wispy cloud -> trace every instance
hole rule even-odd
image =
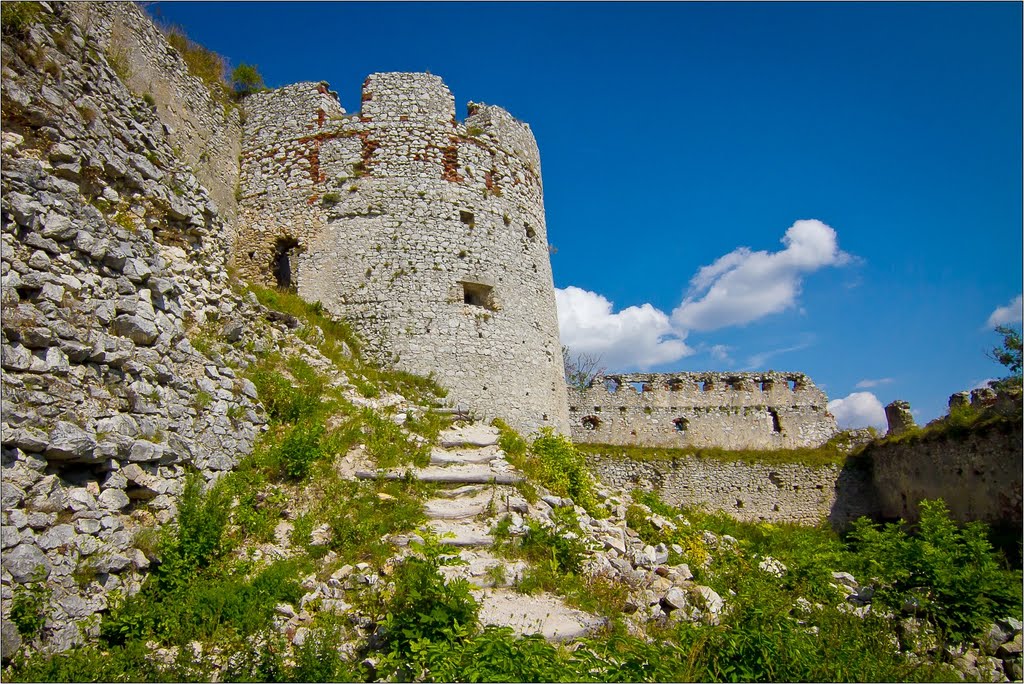
[[[784,354],[802,350],[808,348],[813,344],[815,339],[813,335],[806,335],[803,341],[791,346],[762,352],[752,355],[746,359],[746,363],[745,370],[763,369],[768,360],[777,356]]]
[[[715,344],[708,349],[708,354],[717,361],[731,364],[732,360],[729,354],[730,347],[720,344]]]
[[[895,380],[889,376],[884,378],[874,379],[865,379],[856,383],[855,388],[862,389],[868,389],[892,383]]]
[[[691,280],[689,293],[672,313],[673,323],[681,329],[703,331],[743,324],[794,307],[802,286],[804,276],[824,267],[847,263],[851,257],[839,249],[835,230],[818,220],[801,220],[795,222],[786,232],[782,239],[785,249],[776,252],[752,251],[747,247],[740,247],[699,270]]]
[[[867,392],[855,392],[846,397],[829,401],[826,408],[836,417],[838,425],[842,428],[851,428],[872,427],[884,431],[888,428],[883,405],[873,393]]]
[[[614,370],[641,369],[673,362],[695,352],[685,341],[691,330],[707,331],[747,323],[788,309],[797,308],[804,277],[821,268],[845,264],[854,258],[839,249],[835,230],[819,220],[797,220],[785,233],[781,241],[785,247],[775,252],[753,251],[747,247],[740,247],[699,269],[691,279],[688,294],[670,316],[650,304],[631,306],[616,312],[612,302],[600,294],[572,286],[556,290],[561,341],[575,352],[602,356],[603,364]],[[773,356],[806,348],[812,342],[803,342],[798,345],[759,353],[747,359],[749,367],[761,366]],[[718,362],[732,363],[729,346],[717,344],[706,350]]]
[[[1000,325],[1004,325],[1016,323],[1021,323],[1024,316],[1024,312],[1022,312],[1022,295],[1019,294],[1007,305],[996,308],[989,317],[986,324],[988,328],[993,328]]]

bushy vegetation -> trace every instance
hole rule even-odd
[[[528,443],[503,421],[495,420],[492,424],[500,430],[499,444],[505,452],[508,461],[521,470],[529,480],[545,487],[557,496],[570,498],[594,517],[604,517],[608,512],[597,505],[594,480],[586,466],[584,453],[566,437],[558,434],[550,428],[543,428],[534,437],[532,443]],[[535,498],[528,488],[523,492],[527,499]]]
[[[0,18],[0,30],[4,36],[22,37],[32,25],[43,20],[45,16],[39,2],[19,1],[15,2],[4,3]]]
[[[1008,571],[989,541],[987,526],[977,522],[958,527],[951,519],[944,503],[939,501],[921,501],[919,522],[908,532],[903,525],[890,524],[880,528],[863,519],[856,521],[850,534],[858,569],[862,575],[877,583],[876,600],[894,610],[904,609],[935,624],[947,638],[955,642],[967,640],[981,632],[994,617],[1019,612],[1021,603],[1021,572]]]

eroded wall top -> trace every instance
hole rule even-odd
[[[573,438],[580,442],[675,447],[719,447],[735,449],[765,449],[816,446],[825,442],[837,432],[835,420],[827,410],[827,397],[805,374],[770,372],[756,373],[729,373],[707,372],[661,374],[651,373],[616,374],[596,377],[586,389],[569,389],[570,419]]]

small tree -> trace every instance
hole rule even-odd
[[[567,384],[571,388],[582,390],[587,388],[595,377],[604,373],[606,368],[600,365],[601,357],[583,353],[573,355],[568,347],[563,345],[562,350],[565,379]]]
[[[238,66],[232,71],[231,78],[231,82],[236,94],[240,97],[263,89],[264,85],[263,79],[258,70],[257,66],[243,63]]]
[[[1011,373],[991,384],[996,389],[1004,389],[1020,388],[1022,384],[1022,340],[1021,331],[1010,326],[1000,325],[995,328],[995,332],[1003,336],[1002,345],[994,347],[987,354],[990,358],[1005,366]]]

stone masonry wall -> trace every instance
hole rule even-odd
[[[148,104],[123,83],[106,59],[96,22],[85,22],[79,7],[42,2],[45,20],[23,36],[4,36],[2,44],[2,202],[0,206],[2,333],[2,460],[2,569],[3,657],[19,639],[8,617],[15,588],[42,573],[51,592],[46,629],[47,642],[62,650],[97,626],[89,618],[106,607],[110,590],[135,590],[150,559],[136,545],[137,531],[172,520],[185,473],[195,470],[209,481],[231,468],[252,446],[265,421],[253,386],[232,369],[243,357],[208,356],[191,345],[186,329],[218,334],[230,328],[243,342],[260,317],[259,307],[230,290],[227,275],[227,228],[209,192],[177,156],[172,137]],[[181,63],[166,75],[172,83],[186,79]]]
[[[918,502],[924,499],[943,498],[953,517],[962,522],[978,520],[994,524],[1006,524],[1021,528],[1022,520],[1022,455],[1024,451],[1024,435],[1019,419],[973,429],[964,435],[947,434],[895,442],[883,442],[870,445],[866,452],[874,462],[874,481],[879,497],[880,513],[883,517],[916,520],[918,515]]]
[[[235,254],[243,276],[268,284],[291,282],[305,300],[322,302],[328,310],[353,322],[366,339],[371,357],[419,374],[433,373],[455,402],[461,402],[483,417],[501,416],[524,433],[546,425],[567,433],[568,421],[537,146],[530,129],[499,108],[472,104],[466,122],[456,121],[454,99],[439,77],[426,74],[385,73],[369,75],[363,87],[361,113],[347,115],[325,83],[302,83],[247,98],[241,174],[241,225]]]
[[[148,93],[154,101],[156,114],[163,125],[163,132],[177,157],[191,169],[200,183],[206,188],[226,230],[232,230],[237,216],[236,192],[241,138],[240,110],[214,98],[201,80],[189,74],[181,55],[169,45],[161,32],[134,2],[83,2],[69,4],[77,24],[94,36],[98,53],[115,54],[126,68],[124,83],[137,97]]]
[[[610,375],[595,378],[585,390],[569,389],[569,412],[572,437],[576,442],[669,447],[720,447],[730,449],[771,449],[819,446],[837,433],[836,420],[826,411],[827,397],[805,375],[797,373],[705,373],[646,374],[642,373]]]
[[[629,458],[588,454],[587,462],[593,473],[605,484],[630,490],[636,488],[657,492],[668,504],[722,511],[739,520],[817,524],[826,519],[840,529],[859,516],[876,514],[877,509],[870,469],[834,465],[815,467],[798,464],[766,464],[742,461],[722,461],[710,458],[684,457],[668,460],[637,461]]]

